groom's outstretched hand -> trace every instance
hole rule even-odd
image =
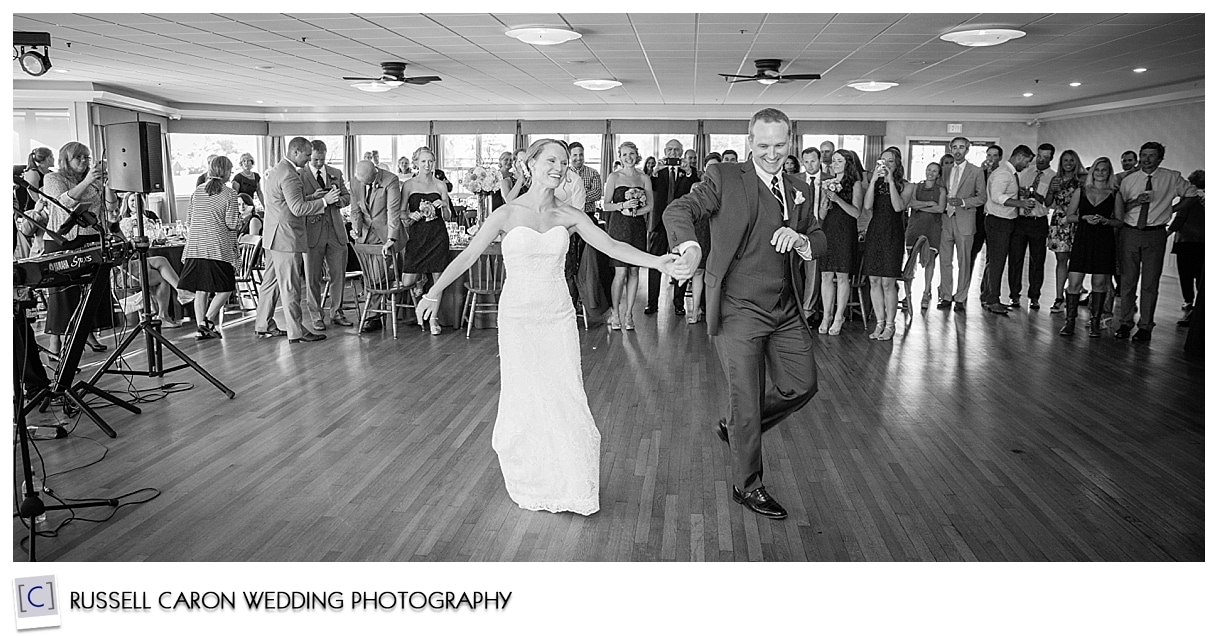
[[[680,256],[672,255],[676,262],[676,272],[668,274],[682,283],[690,279],[701,263],[701,250],[700,246],[691,244]]]
[[[772,235],[771,243],[775,248],[778,253],[786,253],[798,247],[804,242],[805,238],[803,235],[788,227],[781,227]]]

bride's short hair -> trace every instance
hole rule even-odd
[[[568,145],[563,141],[551,138],[543,138],[535,141],[531,144],[526,151],[525,158],[525,163],[526,169],[536,159],[545,147],[552,144],[556,144],[562,148],[564,155],[569,155]]]

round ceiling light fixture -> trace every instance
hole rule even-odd
[[[1031,92],[1026,92],[1021,95],[1026,98],[1031,97],[1035,94]]]
[[[603,91],[622,86],[620,81],[609,79],[586,79],[573,82],[574,85],[588,90],[597,91]]]
[[[506,31],[505,35],[519,40],[524,43],[536,46],[547,46],[560,44],[577,39],[582,38],[582,34],[573,30],[550,27],[523,27]]]
[[[371,81],[369,82],[352,83],[351,86],[365,92],[376,93],[387,92],[393,89],[392,87],[380,82]]]
[[[857,80],[846,84],[850,87],[863,92],[880,92],[900,85],[896,82],[869,80]]]
[[[980,47],[1000,45],[1013,39],[1024,37],[1026,32],[1014,29],[971,29],[947,33],[939,37],[943,40],[970,47]]]
[[[43,75],[51,69],[52,64],[48,56],[44,53],[39,52],[35,50],[23,50],[20,54],[16,56],[23,71],[29,75],[37,77]]]
[[[1076,82],[1070,82],[1069,85],[1071,87],[1078,87],[1082,85],[1082,83],[1080,82],[1074,81]]]
[[[1142,67],[1137,68],[1133,69],[1133,72],[1138,73],[1143,73],[1147,71],[1149,69]]]

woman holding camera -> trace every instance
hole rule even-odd
[[[53,198],[69,210],[84,210],[96,216],[100,227],[109,226],[110,212],[117,209],[118,201],[113,191],[105,187],[106,166],[104,161],[93,164],[90,148],[78,142],[68,142],[59,151],[60,171],[45,175],[42,190],[47,197]],[[51,336],[50,351],[58,356],[62,346],[62,336],[66,334],[73,314],[82,299],[82,288],[78,285],[48,289],[45,333]],[[92,283],[93,294],[102,294],[103,301],[98,303],[95,311],[85,317],[88,334],[88,345],[95,352],[105,351],[107,347],[99,343],[93,331],[113,326],[110,277],[102,277]],[[75,224],[60,233],[67,242],[60,243],[47,236],[44,240],[46,253],[74,250],[100,242],[103,238],[95,227],[85,227]],[[48,227],[57,231],[69,218],[69,212],[48,201],[45,205]]]
[[[872,175],[871,184],[865,195],[864,208],[870,211],[870,220],[863,229],[866,235],[863,259],[862,274],[869,277],[871,296],[876,317],[876,331],[868,337],[877,340],[890,340],[895,332],[895,317],[898,310],[896,279],[902,275],[902,259],[904,252],[904,214],[916,189],[904,178],[900,149],[890,146],[882,152],[880,161]]]

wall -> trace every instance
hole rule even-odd
[[[1146,141],[1158,141],[1166,146],[1166,155],[1162,166],[1182,172],[1186,177],[1193,169],[1204,168],[1204,102],[1193,103],[1109,112],[1098,115],[1043,122],[1040,130],[1040,141],[1054,144],[1058,150],[1075,149],[1088,167],[1098,156],[1107,156],[1119,167],[1119,155],[1126,150],[1137,150]]]
[[[1024,122],[984,122],[951,120],[935,121],[908,121],[892,120],[887,123],[887,132],[884,138],[884,147],[895,146],[905,151],[907,138],[926,138],[963,136],[973,139],[998,139],[1001,146],[1007,151],[1019,144],[1025,144],[1034,148],[1039,142],[1038,135],[1042,129],[1027,126]],[[947,133],[947,123],[962,123],[962,133]]]

